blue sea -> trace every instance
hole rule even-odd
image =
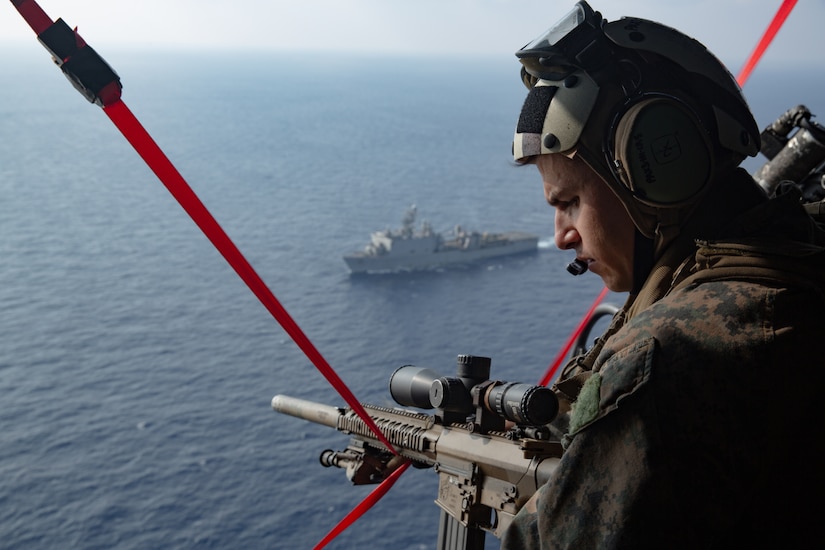
[[[311,548],[374,487],[351,486],[342,470],[320,467],[318,456],[326,448],[344,449],[346,435],[272,412],[270,398],[280,393],[340,406],[344,403],[217,252],[101,112],[75,92],[33,39],[31,44],[5,49],[0,61],[0,547],[20,549]],[[390,404],[387,380],[396,367],[410,363],[453,375],[456,354],[489,355],[495,379],[536,382],[603,286],[593,274],[572,279],[564,269],[571,256],[552,247],[552,216],[533,168],[514,167],[509,159],[512,131],[524,94],[515,59],[368,58],[309,53],[101,52],[124,80],[124,99],[316,347],[363,403]],[[374,230],[397,226],[410,204],[437,229],[518,230],[541,235],[538,253],[425,273],[351,278],[341,255],[362,248]],[[373,509],[328,548],[434,548],[437,529],[436,476],[429,470],[410,470]],[[821,78],[804,71],[778,70],[755,73],[746,89],[762,127],[799,102],[822,114]],[[625,296],[609,295],[608,301],[620,305]]]

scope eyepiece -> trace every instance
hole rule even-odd
[[[485,400],[487,408],[505,419],[520,425],[537,426],[544,426],[550,422],[556,417],[559,407],[558,399],[552,390],[544,386],[539,386],[521,383],[505,383],[503,384],[495,385],[488,389]]]

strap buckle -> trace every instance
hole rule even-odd
[[[54,23],[39,34],[38,39],[51,54],[55,62],[75,88],[89,101],[103,107],[107,106],[120,99],[122,86],[118,75],[94,49],[87,45],[77,32],[69,27],[62,19],[57,19]]]

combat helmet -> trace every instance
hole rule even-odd
[[[559,153],[583,159],[601,177],[621,200],[641,235],[652,242],[654,256],[673,239],[713,183],[717,175],[759,152],[760,133],[740,88],[726,67],[699,42],[663,24],[628,16],[609,23],[582,0],[562,20],[516,53],[522,64],[521,78],[529,90],[514,134],[513,153],[516,163],[528,162],[537,155]]]

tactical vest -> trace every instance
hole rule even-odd
[[[793,193],[789,193],[747,213],[737,220],[737,234],[746,236],[717,242],[702,240],[690,242],[676,241],[665,253],[652,270],[640,292],[632,296],[615,316],[607,329],[587,352],[571,359],[566,365],[553,388],[560,400],[560,412],[568,411],[577,399],[584,384],[591,375],[595,364],[606,342],[638,313],[669,294],[704,282],[731,280],[747,281],[774,286],[791,286],[805,288],[825,304],[825,201],[803,205],[810,218],[799,213],[799,198]],[[806,241],[781,238],[782,231],[792,226],[795,233],[806,232]],[[770,239],[772,229],[781,237]],[[564,431],[565,426],[557,426]]]

